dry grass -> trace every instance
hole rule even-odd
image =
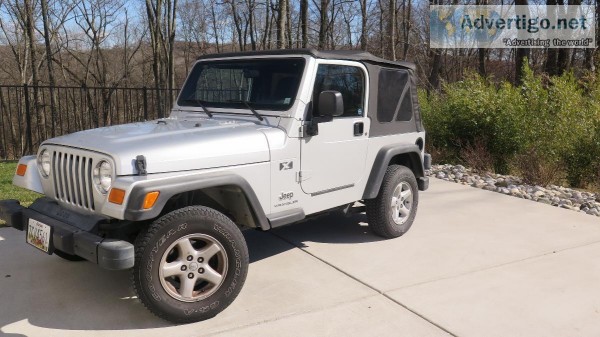
[[[487,145],[484,140],[480,139],[476,139],[473,143],[469,143],[461,147],[460,154],[459,153],[460,158],[465,164],[466,166],[476,170],[480,172],[494,172],[494,161],[493,157],[487,149]]]
[[[560,184],[562,177],[562,169],[560,163],[543,158],[536,149],[532,148],[520,155],[516,157],[515,163],[517,171],[525,183],[533,185],[538,185],[545,186],[554,183]]]

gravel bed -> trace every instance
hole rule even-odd
[[[580,191],[556,185],[541,186],[524,184],[520,178],[515,176],[495,174],[491,173],[480,173],[460,165],[443,164],[445,165],[432,165],[432,169],[427,171],[428,176],[457,183],[500,193],[559,207],[600,217],[600,194]]]

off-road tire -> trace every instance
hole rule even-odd
[[[57,249],[55,249],[53,253],[54,254],[63,259],[66,260],[73,262],[85,261],[86,259],[77,255],[69,254],[64,252]]]
[[[417,211],[418,203],[418,187],[416,179],[413,173],[409,168],[399,165],[390,165],[387,170],[376,198],[365,200],[367,217],[370,229],[377,235],[386,238],[395,238],[400,236],[407,232],[412,225]],[[394,221],[392,207],[393,194],[398,186],[410,187],[412,196],[409,214],[404,221],[400,224]]]
[[[132,274],[133,287],[142,303],[154,314],[166,320],[176,323],[189,323],[205,320],[213,317],[229,306],[239,293],[246,279],[249,262],[248,249],[244,238],[238,227],[227,217],[214,209],[202,206],[190,206],[169,213],[156,220],[144,231],[139,234],[135,243],[135,263]],[[226,270],[219,286],[215,286],[214,292],[207,297],[196,300],[189,298],[180,300],[174,297],[173,292],[181,291],[183,281],[179,278],[171,279],[162,277],[165,269],[164,257],[169,255],[168,250],[179,255],[178,242],[199,235],[208,237],[216,241],[224,251]],[[171,288],[163,286],[165,280],[174,280],[180,284],[180,289]],[[187,271],[194,269],[199,272],[201,268],[189,266]],[[200,277],[198,282],[204,282]],[[202,253],[201,249],[196,253]]]

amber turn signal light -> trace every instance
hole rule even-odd
[[[120,189],[115,188],[111,188],[109,196],[108,201],[115,204],[122,205],[125,197],[125,191]]]
[[[158,191],[155,191],[147,193],[144,199],[143,205],[143,209],[146,210],[152,208],[155,204],[160,194],[160,192]]]
[[[27,165],[23,164],[19,164],[16,171],[16,174],[20,176],[24,176],[26,172],[27,168]]]

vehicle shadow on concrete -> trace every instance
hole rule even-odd
[[[132,291],[129,271],[106,271],[89,262],[71,262],[65,261],[56,256],[48,256],[25,244],[24,234],[9,228],[2,228],[0,232],[0,296],[3,304],[0,308],[0,328],[2,332],[19,331],[19,326],[32,326],[48,329],[87,330],[121,330],[169,327],[174,325],[153,316],[140,302]],[[365,224],[366,218],[362,213],[349,217],[330,215],[288,226],[269,232],[246,230],[244,234],[248,244],[251,264],[302,246],[307,242],[321,242],[335,244],[379,241],[380,239],[369,232]]]
[[[384,239],[373,234],[367,226],[367,218],[364,213],[347,216],[335,213],[327,215],[275,229],[261,234],[274,236],[287,243],[286,247],[290,249],[297,248],[306,248],[311,242],[331,244],[356,244],[383,241]],[[274,246],[270,248],[256,247],[256,250],[250,254],[251,263],[280,253],[275,249],[282,249],[282,246]]]

